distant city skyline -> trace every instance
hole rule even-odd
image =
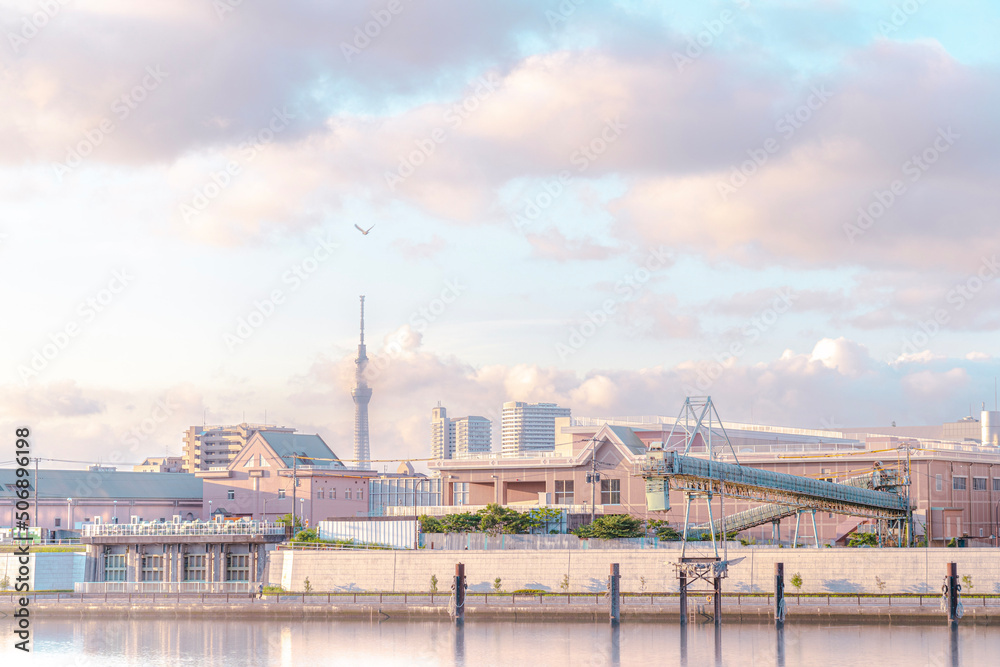
[[[539,3],[404,3],[389,27],[357,44],[378,7],[362,3],[229,3],[232,12],[191,0],[134,3],[75,0],[36,26],[37,4],[7,3],[0,9],[5,45],[0,51],[0,262],[0,429],[30,425],[41,457],[117,465],[182,453],[182,432],[193,424],[269,421],[321,436],[341,458],[352,457],[356,423],[357,297],[366,294],[368,433],[372,460],[427,458],[428,408],[437,402],[499,423],[504,402],[556,403],[580,415],[675,414],[686,394],[711,394],[724,419],[812,428],[941,424],[994,401],[1000,315],[996,108],[1000,95],[1000,5],[982,0],[961,4],[874,2]]]

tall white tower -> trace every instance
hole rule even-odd
[[[358,347],[358,356],[356,360],[356,385],[352,391],[352,395],[356,408],[355,417],[354,458],[358,467],[367,468],[370,464],[370,451],[368,405],[373,391],[368,387],[365,372],[368,361],[364,339],[364,294],[360,298],[361,315],[360,320],[360,343]]]

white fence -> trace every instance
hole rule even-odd
[[[74,593],[97,594],[157,594],[248,593],[257,590],[258,583],[246,581],[231,581],[227,582],[75,582],[74,587]]]
[[[285,531],[284,525],[268,522],[244,521],[180,522],[176,523],[156,522],[112,524],[88,524],[83,526],[82,537],[107,536],[164,536],[187,535],[282,535]]]
[[[418,520],[405,520],[381,521],[377,520],[363,521],[340,520],[342,521],[321,521],[318,526],[318,537],[323,540],[351,540],[361,543],[383,545],[401,549],[412,549],[417,548]]]

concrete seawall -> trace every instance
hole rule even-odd
[[[429,590],[434,575],[441,591],[450,588],[456,562],[466,563],[469,591],[489,592],[498,576],[504,591],[528,588],[559,592],[567,579],[570,592],[604,592],[610,563],[621,563],[623,592],[657,591],[674,592],[678,587],[673,565],[679,553],[665,550],[625,550],[397,551],[337,551],[315,552],[281,550],[270,553],[268,583],[289,590],[302,590],[307,576],[314,591],[376,591],[419,592]],[[959,574],[971,576],[972,588],[965,584],[963,594],[1000,594],[1000,549],[979,548],[955,549],[813,549],[744,548],[729,550],[729,560],[742,557],[746,560],[732,566],[722,589],[728,592],[770,592],[773,588],[774,562],[785,562],[786,588],[795,593],[788,580],[796,573],[802,577],[802,593],[939,593],[948,562],[957,562]]]

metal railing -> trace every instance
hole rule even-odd
[[[74,593],[83,594],[126,594],[149,595],[156,594],[249,593],[252,589],[256,590],[259,582],[241,581],[211,582],[192,582],[75,582],[74,587]]]
[[[170,523],[164,522],[111,524],[84,524],[82,533],[83,537],[114,536],[163,536],[204,535],[284,535],[285,525],[269,522],[245,521],[190,522]]]
[[[385,506],[383,516],[419,516],[423,515],[436,516],[469,512],[473,513],[486,509],[488,505],[453,505],[449,506]],[[592,513],[592,505],[586,504],[575,504],[571,505],[549,504],[544,506],[534,505],[506,505],[505,508],[525,513],[535,509],[543,508],[560,510],[567,513],[576,514]],[[596,514],[604,514],[604,505],[594,505],[593,510]]]

